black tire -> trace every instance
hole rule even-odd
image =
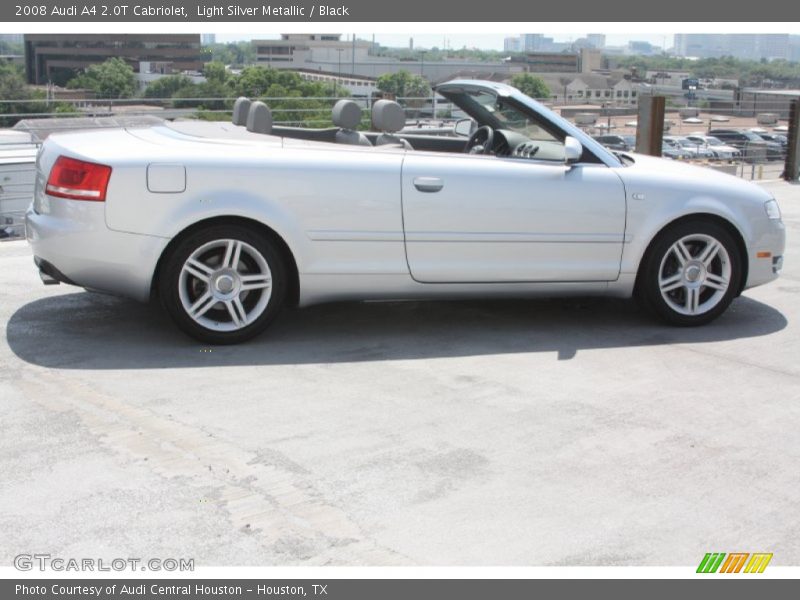
[[[721,315],[738,294],[741,284],[743,258],[733,237],[726,228],[714,222],[699,219],[679,223],[661,232],[651,244],[642,261],[637,279],[636,295],[642,305],[661,320],[674,326],[697,326],[707,324]],[[713,255],[706,265],[703,259],[706,251]],[[710,240],[716,241],[719,245],[717,252],[713,253],[714,247]],[[719,289],[725,282],[725,290]]]
[[[264,331],[284,306],[287,287],[287,272],[281,252],[273,241],[253,228],[230,224],[219,224],[196,231],[179,241],[166,257],[159,274],[158,285],[159,296],[162,304],[179,329],[200,342],[217,345],[242,343]],[[213,273],[205,280],[183,269],[190,257],[200,262]],[[224,263],[227,247],[239,248],[235,265],[226,269]],[[217,301],[212,292],[219,294],[220,280],[228,275],[223,287],[231,286],[226,301]],[[261,273],[264,278],[249,285],[265,285],[262,289],[249,290],[241,287],[246,284],[237,275],[257,279]],[[195,318],[190,315],[186,305],[190,307],[202,302],[204,312]],[[204,294],[209,297],[203,302]]]

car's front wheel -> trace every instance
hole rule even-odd
[[[706,324],[723,313],[737,294],[741,284],[742,268],[740,253],[732,236],[725,228],[715,223],[698,220],[681,223],[666,230],[657,237],[648,251],[642,265],[638,282],[638,292],[647,307],[663,320],[675,325],[690,326]]]
[[[159,294],[165,308],[180,329],[201,342],[215,344],[229,344],[242,342],[258,334],[267,327],[282,307],[286,293],[286,270],[276,245],[269,239],[253,229],[236,225],[214,225],[193,233],[180,241],[167,257],[159,278]]]

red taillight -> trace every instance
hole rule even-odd
[[[53,196],[86,201],[106,201],[106,192],[112,169],[108,166],[83,161],[63,156],[59,156],[50,172],[46,188],[46,193]]]

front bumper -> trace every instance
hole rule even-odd
[[[157,262],[169,240],[164,238],[112,231],[105,225],[105,207],[103,203],[59,199],[50,199],[46,212],[37,212],[32,206],[26,214],[26,237],[32,248],[36,263],[44,274],[43,281],[50,279],[83,287],[144,301],[149,300],[153,275]]]
[[[785,251],[785,226],[780,219],[768,220],[758,228],[758,234],[748,250],[748,275],[745,289],[764,284],[777,279],[783,266],[783,259]]]

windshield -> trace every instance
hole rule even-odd
[[[467,92],[466,96],[479,105],[496,119],[501,129],[509,129],[524,135],[532,140],[547,141],[559,141],[561,140],[542,128],[539,123],[535,122],[526,114],[516,108],[504,99],[486,91],[477,91]]]
[[[453,80],[436,87],[437,92],[482,126],[488,126],[494,129],[507,129],[509,133],[520,137],[542,142],[542,146],[549,146],[553,152],[558,153],[558,147],[563,152],[565,136],[570,136],[579,141],[583,147],[581,162],[602,163],[611,167],[621,166],[621,162],[616,156],[585,132],[557,113],[512,87],[475,80]]]
[[[706,137],[706,141],[709,145],[714,146],[720,146],[725,145],[722,141],[715,137],[714,137],[708,136],[710,137]]]

